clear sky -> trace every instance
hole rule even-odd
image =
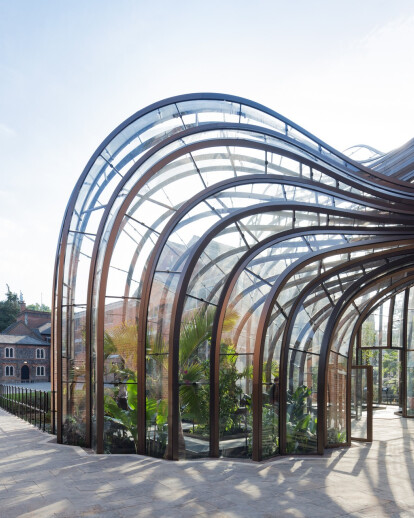
[[[8,283],[12,291],[22,291],[27,303],[42,302],[50,305],[54,259],[62,217],[71,192],[88,159],[102,140],[129,115],[155,101],[178,94],[206,91],[229,93],[245,97],[264,104],[291,119],[337,149],[343,150],[354,144],[367,143],[385,152],[414,137],[414,2],[410,0],[351,0],[345,1],[301,0],[219,0],[154,0],[73,0],[66,2],[51,0],[0,0],[0,300]]]

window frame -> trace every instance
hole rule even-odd
[[[14,371],[14,366],[12,365],[6,365],[5,368],[5,376],[10,377],[15,376]]]
[[[14,348],[12,347],[6,347],[5,350],[5,357],[8,358],[14,358]]]

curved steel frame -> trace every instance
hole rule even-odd
[[[411,249],[407,243],[414,238],[413,185],[394,176],[388,176],[347,158],[289,120],[267,108],[242,98],[218,94],[190,94],[160,101],[130,117],[105,139],[92,156],[74,189],[64,216],[55,263],[52,325],[53,355],[52,382],[58,393],[56,401],[58,441],[63,442],[63,398],[73,397],[62,388],[77,385],[74,379],[63,380],[63,365],[75,360],[74,326],[78,266],[83,240],[87,238],[94,244],[91,256],[87,258],[89,271],[85,309],[84,386],[86,446],[94,445],[98,453],[104,452],[104,344],[108,279],[119,237],[130,225],[135,229],[147,226],[133,217],[144,200],[155,200],[164,212],[149,226],[130,257],[127,279],[131,277],[139,261],[146,263],[140,280],[141,294],[131,295],[129,282],[120,287],[124,319],[129,301],[135,300],[138,321],[137,356],[137,453],[146,454],[146,350],[148,310],[158,262],[177,228],[191,232],[191,225],[214,213],[218,221],[206,233],[189,240],[179,260],[180,273],[171,310],[164,309],[165,322],[170,322],[168,384],[168,458],[177,460],[180,410],[178,378],[180,335],[187,294],[218,265],[230,259],[236,263],[216,280],[199,302],[204,309],[218,297],[211,333],[210,363],[210,456],[219,456],[219,377],[221,333],[226,313],[233,303],[252,298],[233,335],[236,345],[247,323],[251,329],[251,316],[261,308],[261,316],[255,324],[255,347],[253,357],[253,431],[252,458],[262,459],[262,398],[263,356],[268,326],[275,326],[277,315],[284,314],[285,325],[275,330],[271,347],[281,340],[280,365],[280,452],[286,451],[286,391],[293,372],[287,354],[293,323],[302,302],[319,285],[322,293],[307,303],[309,307],[326,297],[327,303],[301,331],[298,344],[306,336],[308,349],[315,338],[315,331],[326,323],[319,361],[318,408],[318,452],[322,454],[326,441],[325,417],[327,364],[333,335],[338,325],[345,294],[348,306],[355,303],[361,280],[374,278],[374,272],[364,274],[365,267],[382,257],[388,262],[375,270],[390,276],[398,256]],[[272,274],[272,266],[282,257],[265,257],[266,275],[237,294],[237,281],[261,253],[296,238],[303,238],[309,247],[306,253],[284,254],[291,263],[282,274]],[[295,284],[299,295],[284,308],[273,309],[278,297],[296,275],[310,264],[359,250],[364,254],[341,265],[334,265],[325,272]],[[224,251],[199,270],[195,268],[206,247],[224,232],[231,238],[232,224],[241,239],[241,246]],[[182,205],[170,200],[165,189],[174,195],[174,182],[197,177],[201,187]],[[311,238],[322,245],[328,234],[351,243],[315,251],[305,238]],[[288,217],[290,226],[284,230],[261,225],[261,219],[270,213],[275,218]],[[357,264],[363,274],[346,277],[352,286],[343,291],[340,275]],[[280,199],[270,197],[262,190],[271,185],[280,186],[282,194]],[[316,202],[294,201],[297,193],[314,193]],[[152,186],[150,181],[173,170],[178,172]],[[352,332],[351,348],[363,320],[360,315]],[[92,215],[101,214],[95,230],[89,231]],[[188,213],[203,204],[207,209],[188,219]],[[255,295],[263,284],[271,287],[267,296]],[[212,151],[203,159],[212,165],[198,165],[198,159],[208,150]],[[156,239],[149,254],[142,251],[150,239]],[[326,196],[332,206],[318,204],[318,196]],[[405,283],[407,291],[414,283],[411,277]],[[259,189],[253,197],[245,189]],[[226,150],[219,156],[213,153],[217,148]],[[390,248],[377,252],[369,252],[381,246]],[[303,226],[295,226],[298,215]],[[361,312],[366,315],[373,302]],[[233,155],[231,148],[239,149],[238,155]],[[344,292],[337,302],[332,298]],[[224,177],[219,182],[216,171]],[[262,239],[261,232],[271,232]],[[255,204],[254,196],[262,201]],[[249,244],[247,238],[257,243]]]

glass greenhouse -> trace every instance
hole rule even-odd
[[[58,442],[91,447],[98,453],[135,453],[171,459],[207,457],[241,457],[259,460],[285,454],[322,454],[326,447],[350,445],[351,439],[372,440],[372,404],[391,397],[403,417],[414,417],[414,175],[412,143],[385,155],[365,146],[343,155],[278,113],[258,104],[235,96],[202,93],[175,97],[153,104],[130,117],[106,138],[89,160],[69,200],[59,239],[54,278],[53,329],[53,387],[56,391]]]

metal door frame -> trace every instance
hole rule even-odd
[[[350,441],[369,442],[373,442],[373,366],[369,365],[352,365],[351,368],[350,384],[349,397],[349,419],[348,426]],[[351,388],[352,378],[352,371],[355,370],[366,370],[367,390],[367,438],[358,438],[352,437],[351,432],[351,402],[352,392]]]

